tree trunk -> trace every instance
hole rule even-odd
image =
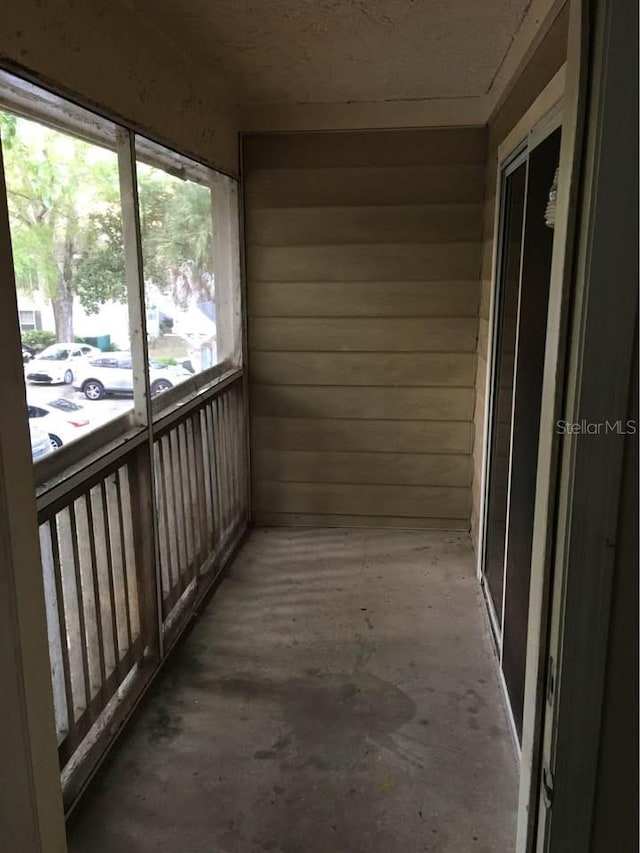
[[[67,222],[66,237],[64,245],[62,262],[56,294],[52,301],[56,338],[58,342],[72,342],[74,338],[73,331],[73,299],[72,282],[73,272],[74,234],[76,226],[76,216],[70,216]]]
[[[73,342],[73,295],[68,286],[61,279],[56,296],[52,301],[56,338],[58,342]]]

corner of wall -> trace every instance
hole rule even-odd
[[[196,74],[186,55],[132,6],[122,1],[82,0],[8,0],[3,9],[3,25],[0,31],[0,65],[50,89],[129,126],[185,154],[190,155],[232,175],[238,175],[237,112],[223,82],[210,70],[200,68]]]

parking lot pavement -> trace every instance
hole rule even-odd
[[[128,410],[133,409],[133,401],[131,397],[109,397],[96,401],[87,400],[82,392],[74,390],[71,386],[62,384],[58,385],[39,385],[31,384],[25,381],[27,400],[35,405],[42,404],[48,404],[51,400],[63,397],[71,400],[83,407],[83,413],[90,422],[89,428],[94,429],[113,419]]]

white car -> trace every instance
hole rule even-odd
[[[30,437],[33,461],[36,461],[52,452],[52,447],[47,433],[42,429],[33,421],[29,420]]]
[[[30,400],[27,401],[28,415],[30,423],[35,423],[47,434],[52,448],[56,449],[81,436],[89,431],[91,427],[90,421],[81,405],[69,399],[63,397],[53,399],[44,404]]]
[[[133,375],[132,362],[130,353],[119,353],[103,353],[100,357],[89,359],[73,379],[73,387],[83,392],[87,399],[93,401],[100,400],[109,394],[116,395],[131,395],[133,391]],[[189,378],[193,374],[183,367],[175,365],[166,365],[153,360],[150,364],[150,386],[152,395],[156,395]]]
[[[31,383],[57,384],[61,383],[71,384],[77,369],[87,358],[99,356],[101,352],[98,348],[84,344],[70,343],[58,343],[50,346],[45,349],[28,363],[25,368],[25,379]]]

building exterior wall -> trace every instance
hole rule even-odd
[[[469,529],[471,460],[485,153],[484,128],[407,131],[283,134],[244,137],[244,156],[252,426],[253,508],[256,523]]]
[[[483,242],[480,301],[478,322],[477,367],[475,387],[472,505],[471,520],[472,539],[477,549],[480,534],[479,525],[480,518],[485,406],[485,390],[487,378],[488,348],[492,268],[492,261],[494,250],[494,219],[495,215],[498,147],[566,60],[566,50],[569,8],[568,3],[562,10],[530,58],[504,100],[490,119],[488,129],[488,143],[485,176],[485,193],[483,223]]]

